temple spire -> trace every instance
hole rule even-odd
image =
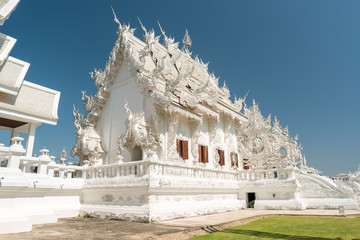
[[[190,46],[191,48],[192,42],[188,33],[188,30],[186,29],[184,38],[183,39],[183,46],[182,50],[184,50],[187,54],[189,51]]]

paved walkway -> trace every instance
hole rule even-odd
[[[0,240],[46,240],[50,239],[63,240],[83,239],[92,240],[113,240],[117,239],[126,240],[143,240],[147,239],[168,240],[174,240],[187,239],[196,236],[201,235],[246,223],[268,216],[279,215],[314,216],[345,217],[351,217],[360,216],[360,210],[345,210],[345,215],[341,215],[337,210],[311,210],[295,211],[273,210],[262,210],[247,209],[237,211],[186,218],[163,221],[155,223],[142,223],[123,221],[97,219],[93,218],[74,218],[60,219],[58,223],[53,224],[37,225],[33,227],[33,231],[25,233],[10,234],[0,235]]]

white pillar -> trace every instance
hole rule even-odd
[[[50,156],[51,161],[47,166],[47,172],[48,176],[53,177],[54,177],[54,172],[56,164],[54,160],[55,158],[55,156]]]
[[[54,169],[55,168],[51,167],[52,168],[48,167],[48,171],[47,172],[48,176],[52,178],[54,175]]]
[[[39,125],[35,123],[29,123],[28,136],[27,135],[26,152],[26,156],[31,157],[33,152],[34,143],[35,137],[35,133],[36,129]]]
[[[51,160],[48,154],[49,152],[50,151],[46,149],[42,149],[40,150],[41,154],[39,157],[38,170],[38,174],[45,175],[47,174],[47,166],[51,161]]]
[[[65,168],[61,167],[59,167],[59,177],[60,179],[64,179],[65,172]]]
[[[7,168],[9,168],[18,169],[20,164],[20,155],[21,155],[25,153],[25,150],[21,144],[21,141],[24,139],[20,137],[15,137],[11,139],[12,141],[12,143],[9,148],[10,156],[8,160]]]
[[[74,169],[68,169],[66,173],[66,178],[71,179],[72,177],[72,173],[76,172],[75,171]]]

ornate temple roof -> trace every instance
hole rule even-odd
[[[0,92],[0,114],[4,117],[24,121],[23,120],[40,122],[55,125],[58,119],[57,113],[59,100],[60,96],[60,92],[35,84],[30,82],[24,81],[21,87],[17,96],[15,96]]]
[[[0,26],[9,18],[12,12],[13,12],[20,1],[21,0],[0,0]]]
[[[24,80],[30,64],[10,56],[9,55],[16,41],[16,39],[0,33],[0,119],[1,117],[0,126],[6,126],[4,127],[17,126],[29,122],[44,123],[56,125],[58,118],[57,113],[60,95],[60,92],[29,82]],[[0,25],[2,25],[16,7],[20,0],[0,0]]]
[[[29,63],[20,60],[12,57],[8,57],[0,67],[0,92],[3,92],[11,95],[15,95],[16,96],[19,92],[19,91],[24,79],[30,65]]]
[[[144,41],[139,40],[134,34],[135,29],[131,29],[129,25],[122,25],[115,16],[115,21],[120,25],[117,32],[119,36],[111,53],[104,70],[96,70],[90,75],[94,80],[98,90],[95,96],[91,97],[84,94],[83,99],[85,105],[85,109],[88,114],[86,117],[90,123],[95,124],[100,114],[102,108],[107,101],[110,91],[110,87],[113,83],[121,64],[125,61],[131,74],[135,79],[140,91],[157,106],[161,107],[166,111],[180,111],[180,109],[191,109],[191,112],[218,118],[220,112],[221,112],[240,122],[247,119],[241,112],[245,98],[235,99],[234,103],[230,99],[230,92],[226,85],[219,87],[219,82],[217,77],[208,71],[208,65],[196,56],[192,58],[192,54],[189,51],[191,40],[187,32],[184,41],[184,47],[180,49],[179,44],[165,34],[165,32],[159,24],[161,35],[156,37],[154,30],[149,31],[140,23],[144,33]],[[164,43],[159,43],[161,36]]]
[[[13,38],[9,36],[5,35],[1,33],[0,34],[0,65],[4,64],[3,63],[7,58],[12,49],[16,42],[16,39]]]

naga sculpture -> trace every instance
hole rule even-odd
[[[347,181],[337,181],[336,183],[339,188],[343,191],[348,193],[348,195],[355,199],[357,201],[358,207],[359,209],[360,207],[360,166],[359,166],[357,171],[352,173],[349,173],[349,180]]]
[[[76,144],[72,147],[71,152],[72,156],[78,155],[80,159],[80,164],[85,160],[89,160],[91,164],[97,164],[99,160],[100,160],[105,156],[105,152],[102,144],[102,140],[100,136],[93,125],[87,121],[83,117],[74,107],[73,112],[74,121],[76,130]]]

